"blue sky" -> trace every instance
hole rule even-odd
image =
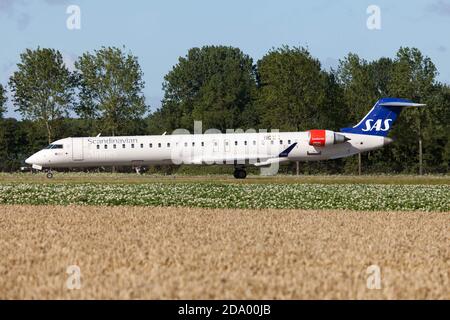
[[[286,44],[296,46],[307,46],[313,55],[320,59],[324,68],[335,67],[340,59],[351,51],[369,60],[385,56],[393,57],[400,46],[415,46],[432,59],[440,72],[439,80],[450,84],[450,0],[414,0],[410,1],[352,0],[335,1],[329,0],[300,1],[296,0],[229,0],[223,1],[205,0],[165,1],[127,0],[0,0],[0,83],[7,84],[8,78],[14,70],[20,54],[25,48],[50,47],[59,49],[64,55],[67,65],[72,68],[73,62],[81,53],[105,46],[124,46],[138,57],[145,75],[146,86],[145,93],[147,102],[155,109],[163,95],[161,87],[164,76],[191,47],[214,44],[221,44],[239,47],[256,61],[272,48]],[[67,7],[73,4],[81,8],[81,30],[67,30],[66,21],[69,16],[66,12]],[[378,5],[381,11],[381,30],[369,30],[365,24],[369,16],[366,11],[369,5]],[[7,116],[16,116],[10,103]]]

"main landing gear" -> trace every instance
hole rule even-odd
[[[141,166],[137,166],[133,168],[135,169],[135,170],[138,175],[141,175],[145,173],[148,169],[147,167]]]
[[[46,175],[46,176],[48,179],[52,179],[53,178],[53,174],[52,171],[48,171]]]
[[[235,167],[234,176],[237,179],[245,179],[247,175],[247,174],[244,167]]]

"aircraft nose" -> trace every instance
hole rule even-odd
[[[36,154],[35,154],[31,156],[25,160],[25,163],[29,164],[33,165],[31,164],[35,164],[37,159]]]

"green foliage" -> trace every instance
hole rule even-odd
[[[162,121],[157,130],[170,131],[179,128],[192,130],[194,120],[202,120],[204,129],[215,128],[223,131],[240,127],[251,127],[255,124],[252,109],[252,101],[256,88],[256,82],[252,59],[237,48],[221,46],[206,46],[201,48],[191,48],[186,57],[180,57],[177,65],[165,76],[163,86],[165,92],[162,107],[153,115]]]
[[[7,102],[6,92],[3,86],[0,83],[0,120],[3,116],[3,114],[6,110],[5,106],[6,100]]]
[[[54,131],[54,122],[63,117],[69,115],[69,112],[73,106],[74,92],[74,79],[69,71],[64,64],[62,54],[55,49],[41,48],[35,50],[27,49],[21,56],[21,62],[17,65],[18,69],[10,78],[9,84],[14,95],[13,100],[16,110],[26,119],[37,121],[46,128],[47,138],[49,144],[52,140]]]
[[[363,161],[366,165],[365,172],[383,171],[402,172],[418,172],[419,139],[423,141],[424,163],[425,169],[436,172],[445,172],[449,165],[445,153],[449,139],[449,120],[450,104],[448,98],[448,86],[437,83],[435,79],[437,74],[436,68],[429,57],[425,57],[417,48],[400,48],[395,59],[383,58],[370,62],[360,59],[356,54],[350,54],[341,62],[337,71],[337,77],[344,90],[345,106],[351,118],[351,123],[355,123],[365,115],[368,109],[373,102],[382,97],[393,97],[408,98],[415,102],[428,104],[426,108],[409,108],[404,110],[389,135],[396,140],[396,143],[377,151],[363,155]],[[346,166],[355,167],[355,159],[347,159]]]
[[[435,66],[429,57],[424,57],[420,51],[416,48],[403,48],[403,47],[398,50],[392,75],[392,81],[390,81],[389,89],[389,93],[397,96],[411,99],[415,101],[422,101],[427,96],[433,88],[437,71]]]
[[[119,48],[111,47],[103,47],[99,50],[95,50],[93,54],[87,52],[82,55],[75,64],[77,71],[78,79],[80,87],[79,104],[76,108],[77,114],[85,119],[97,119],[101,120],[95,123],[100,126],[96,129],[100,131],[105,135],[108,134],[112,135],[131,134],[128,125],[134,121],[138,120],[147,112],[148,108],[145,103],[145,99],[142,92],[145,84],[142,71],[137,58],[130,53],[127,54]]]
[[[344,101],[348,115],[349,123],[357,123],[368,111],[368,107],[372,106],[376,100],[381,96],[377,93],[376,86],[375,76],[370,65],[365,59],[360,59],[358,55],[350,53],[347,57],[340,61],[336,74],[338,80],[344,91]]]
[[[46,134],[44,128],[37,123],[28,120],[20,121],[9,118],[0,120],[0,171],[13,171],[18,170],[20,166],[24,164],[24,160],[32,153],[37,151],[47,144]]]
[[[330,84],[325,73],[321,69],[320,62],[312,57],[305,48],[292,48],[285,46],[278,49],[273,49],[257,63],[259,85],[257,105],[257,109],[261,119],[261,125],[266,128],[277,129],[281,131],[299,131],[321,126],[320,117],[325,107],[327,83]]]
[[[164,119],[163,114],[167,111],[163,111],[160,109],[148,116],[145,120],[146,130],[145,128],[147,134],[154,135],[159,135],[167,131],[167,128],[173,128],[167,124],[168,117]]]
[[[437,73],[436,68],[429,57],[425,57],[417,48],[400,48],[394,60],[394,64],[391,79],[388,86],[390,95],[398,97],[407,98],[419,103],[426,103],[428,106],[424,108],[412,108],[404,110],[401,115],[401,121],[397,122],[392,131],[392,136],[398,141],[392,149],[392,156],[399,164],[402,171],[407,170],[414,172],[418,172],[419,139],[423,141],[425,148],[435,143],[433,138],[434,132],[440,131],[439,124],[441,116],[435,112],[439,102],[440,89],[435,80]]]

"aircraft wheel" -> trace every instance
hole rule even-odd
[[[234,173],[234,177],[237,179],[245,179],[247,175],[246,171],[241,169],[239,170],[235,170]]]
[[[53,173],[51,172],[47,172],[46,176],[48,179],[52,179],[53,177]]]

